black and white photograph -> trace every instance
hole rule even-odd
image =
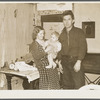
[[[99,19],[100,11],[100,2],[68,2],[64,1],[60,2],[51,2],[53,1],[46,2],[39,1],[35,2],[0,2],[0,92],[9,90],[10,92],[15,91],[18,93],[22,92],[23,93],[29,91],[25,97],[31,93],[35,96],[40,95],[35,93],[41,91],[45,94],[42,98],[48,95],[44,93],[48,93],[50,98],[53,95],[55,98],[56,93],[61,94],[56,96],[58,97],[62,96],[67,98],[66,93],[67,95],[72,91],[75,93],[76,90],[79,94],[83,91],[88,91],[92,92],[96,91],[100,92],[100,17]],[[92,96],[96,97],[96,96],[100,98],[100,96],[90,94],[91,96],[87,94],[87,97],[92,97]],[[53,94],[50,96],[51,91]],[[64,91],[66,96],[63,95]],[[73,98],[75,97],[70,96]]]

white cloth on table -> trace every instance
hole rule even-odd
[[[19,61],[21,62],[15,62],[15,64],[11,64],[9,65],[10,69],[18,70],[21,71],[25,71],[32,70],[34,70],[32,71],[37,70],[37,68],[33,66],[27,64],[23,61]]]
[[[39,72],[40,71],[33,71],[35,72],[31,72],[31,73],[27,75],[27,78],[29,83],[34,80],[40,77]]]
[[[24,74],[25,72],[25,76],[29,79],[28,80],[29,83],[34,80],[40,77],[39,74],[39,72],[37,68],[33,66],[27,64],[23,61],[19,61],[21,62],[17,62],[14,64],[10,64],[9,68],[10,66],[11,68],[12,69],[16,71],[18,70],[18,71],[23,73]]]

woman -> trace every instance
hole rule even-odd
[[[36,26],[35,28],[34,26],[33,35],[33,42],[30,44],[29,49],[29,50],[32,55],[37,68],[38,68],[40,74],[39,83],[39,89],[46,89],[44,90],[51,89],[60,89],[59,80],[58,71],[57,73],[57,68],[53,69],[54,68],[46,68],[47,65],[48,67],[48,63],[47,54],[44,50],[44,42],[45,44],[44,37],[44,29],[40,26]]]

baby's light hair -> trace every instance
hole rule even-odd
[[[59,37],[59,33],[57,31],[53,31],[55,32],[51,33],[51,35],[55,35],[58,39]]]

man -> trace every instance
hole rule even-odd
[[[69,11],[64,11],[63,14],[63,23],[65,27],[64,28],[62,31],[61,36],[60,34],[59,41],[61,42],[62,46],[62,48],[58,55],[58,59],[61,60],[61,64],[63,69],[63,74],[61,76],[61,88],[66,89],[78,89],[84,85],[85,83],[84,75],[83,71],[81,67],[81,63],[86,53],[87,49],[87,45],[85,35],[81,28],[74,27],[74,16],[71,10],[67,10]]]

